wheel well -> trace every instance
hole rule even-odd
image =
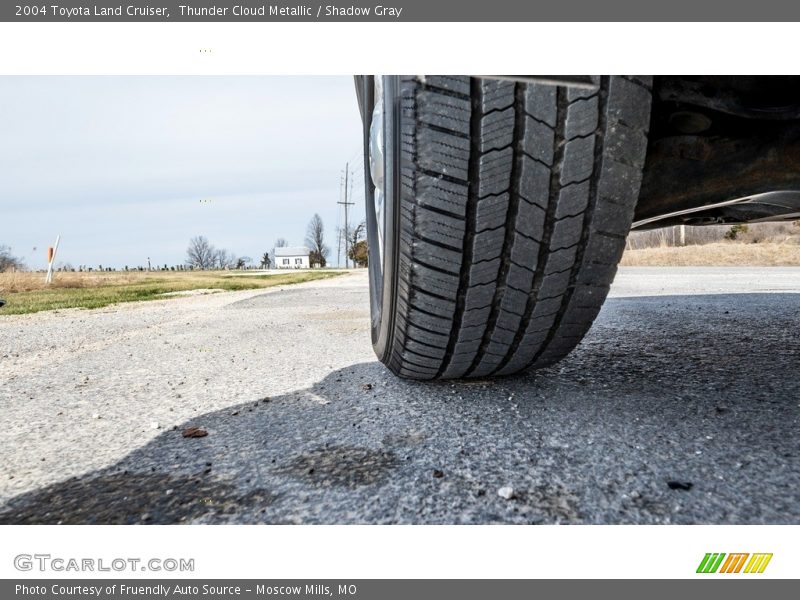
[[[796,76],[662,76],[654,78],[653,100],[647,158],[641,191],[634,220],[638,227],[655,227],[678,224],[708,224],[791,219],[800,217],[800,77]]]

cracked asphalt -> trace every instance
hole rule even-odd
[[[506,379],[427,383],[399,380],[375,360],[369,343],[367,281],[365,272],[296,286],[0,318],[0,523],[800,523],[800,268],[622,268],[598,320],[583,343],[564,362],[543,371]],[[204,437],[183,437],[189,426],[207,431]]]

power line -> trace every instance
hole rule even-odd
[[[347,163],[355,162],[358,158],[359,159],[363,160],[363,150],[361,149],[357,149],[353,154],[347,161]]]

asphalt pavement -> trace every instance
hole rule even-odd
[[[800,523],[800,268],[623,268],[610,297],[585,341],[564,362],[540,372],[495,380],[429,383],[399,380],[375,360],[369,343],[367,280],[364,272],[302,285],[0,318],[0,523]]]

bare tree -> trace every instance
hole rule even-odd
[[[22,260],[12,255],[10,246],[0,245],[0,272],[22,270],[24,267]]]
[[[350,227],[346,235],[347,249],[347,257],[352,260],[355,267],[366,267],[368,263],[368,248],[366,240],[366,224],[364,220],[359,223]]]
[[[288,243],[286,239],[282,238],[278,238],[275,242],[275,243],[272,249],[272,254],[274,258],[275,255],[275,249],[278,248],[288,247]],[[275,264],[277,265],[277,261]]]
[[[260,267],[263,269],[269,269],[271,265],[272,261],[269,253],[265,252],[262,256],[261,258]]]
[[[351,249],[357,246],[359,242],[365,239],[366,231],[366,225],[365,221],[362,221],[355,226],[351,226],[347,235],[348,255],[350,254]]]
[[[205,236],[197,236],[191,238],[187,253],[186,265],[192,268],[199,269],[211,269],[216,265],[217,251]]]
[[[310,248],[310,260],[311,264],[318,264],[322,267],[326,266],[326,260],[330,251],[328,246],[324,242],[324,225],[320,216],[316,212],[308,224],[305,243]]]
[[[226,249],[217,249],[214,258],[215,267],[219,269],[225,269],[236,268],[238,261],[237,257]]]

